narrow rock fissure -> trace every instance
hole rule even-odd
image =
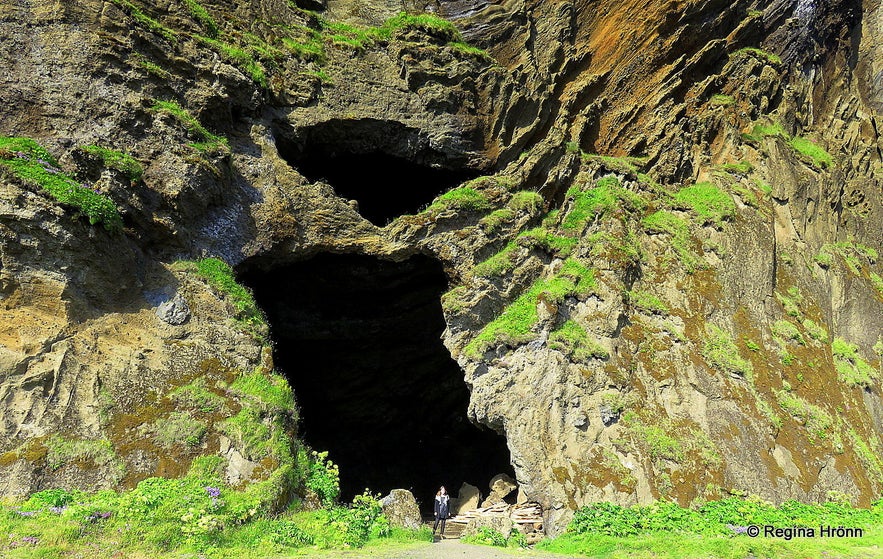
[[[330,458],[340,465],[342,499],[349,499],[366,489],[384,493],[393,488],[411,489],[426,512],[439,485],[444,484],[454,493],[464,481],[480,487],[486,494],[488,481],[499,472],[514,475],[505,437],[467,420],[469,392],[460,369],[439,338],[445,326],[439,298],[448,285],[441,263],[422,254],[398,263],[366,256],[321,254],[309,260],[265,270],[244,268],[239,278],[254,291],[256,299],[267,314],[275,344],[276,365],[290,380],[300,409],[302,438],[315,449],[330,451]]]
[[[477,175],[474,171],[463,170],[462,163],[431,148],[418,132],[395,123],[366,119],[359,121],[335,121],[308,128],[297,133],[278,134],[276,140],[280,156],[301,174],[311,181],[324,181],[331,185],[338,196],[357,201],[360,214],[375,225],[383,226],[401,215],[417,213],[437,196],[464,181]]]

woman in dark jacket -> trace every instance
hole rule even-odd
[[[449,516],[450,508],[450,498],[446,491],[445,487],[441,486],[435,497],[434,507],[435,519],[435,523],[433,529],[433,535],[434,537],[440,521],[441,523],[441,535],[443,536],[445,529],[445,524],[446,520]]]

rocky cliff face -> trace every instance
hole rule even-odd
[[[43,165],[109,198],[122,215],[122,229],[88,224],[83,207],[59,202],[20,168],[39,159],[37,152],[0,151],[0,406],[0,490],[9,495],[64,484],[89,488],[127,486],[151,475],[178,475],[197,454],[222,454],[231,484],[272,478],[284,460],[246,435],[263,427],[259,439],[293,437],[293,411],[256,396],[255,384],[274,386],[272,336],[288,326],[263,324],[208,257],[224,260],[246,278],[327,252],[362,254],[399,263],[419,253],[441,262],[450,288],[443,297],[444,339],[470,390],[469,418],[504,435],[522,495],[544,504],[552,531],[560,529],[577,506],[603,499],[626,503],[669,497],[685,503],[733,493],[821,501],[836,491],[863,505],[878,497],[883,483],[881,373],[883,306],[879,109],[881,101],[879,5],[859,1],[691,2],[536,1],[364,2],[3,1],[0,5],[3,38],[0,135],[35,138],[58,160]],[[107,151],[130,153],[141,169],[135,174]],[[430,10],[456,23],[425,16],[395,16],[401,10]]]

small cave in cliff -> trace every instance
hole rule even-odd
[[[278,133],[276,141],[280,156],[301,174],[311,181],[324,181],[331,185],[338,196],[357,201],[359,214],[375,225],[383,226],[399,216],[416,213],[440,194],[476,175],[473,171],[464,170],[463,162],[444,155],[428,146],[428,141],[417,132],[398,123],[368,119],[356,120],[337,120],[312,126],[297,135]]]
[[[301,436],[313,449],[330,451],[330,458],[340,466],[342,498],[347,500],[367,488],[384,494],[395,487],[412,490],[426,513],[438,486],[444,484],[454,495],[463,481],[477,486],[486,494],[488,481],[499,472],[514,475],[505,438],[492,430],[472,424],[466,414],[470,394],[460,369],[439,338],[445,327],[440,299],[448,284],[440,262],[420,254],[398,263],[360,255],[321,254],[305,261],[267,268],[258,263],[241,270],[240,279],[253,290],[270,323],[277,369],[285,373],[296,394],[301,420]]]

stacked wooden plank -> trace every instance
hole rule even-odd
[[[466,525],[471,519],[482,516],[508,516],[515,524],[522,525],[534,525],[530,527],[537,530],[542,530],[543,519],[541,506],[537,503],[525,503],[512,505],[503,502],[467,511],[451,518],[447,521]]]

